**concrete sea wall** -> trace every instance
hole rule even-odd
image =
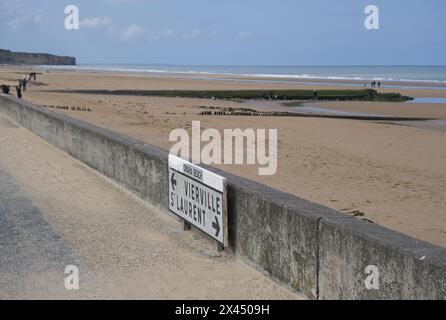
[[[289,288],[304,293],[309,299],[446,299],[446,249],[423,242],[359,219],[347,216],[330,209],[251,181],[211,168],[215,172],[228,178],[228,215],[230,248],[242,260]],[[168,152],[116,133],[61,114],[51,112],[10,96],[0,95],[0,115],[5,115],[56,147],[108,177],[150,203],[166,211],[168,207]]]

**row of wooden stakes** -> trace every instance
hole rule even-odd
[[[92,109],[91,109],[87,107],[75,107],[63,106],[47,105],[43,105],[43,107],[53,109],[67,110],[74,111],[92,112]]]

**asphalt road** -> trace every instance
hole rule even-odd
[[[299,299],[302,298],[281,287],[263,275],[227,253],[217,253],[212,245],[195,232],[183,232],[178,221],[155,208],[144,203],[77,161],[51,146],[31,133],[0,116],[0,299],[165,299]],[[65,286],[65,269],[70,264],[79,269],[79,290],[67,290]]]

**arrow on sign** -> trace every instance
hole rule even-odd
[[[219,236],[220,228],[219,222],[216,216],[215,217],[215,222],[212,223],[212,226],[216,231],[215,237],[218,237]]]
[[[174,192],[175,190],[175,186],[177,185],[177,181],[175,179],[175,173],[172,173],[171,179],[171,183],[173,190]]]

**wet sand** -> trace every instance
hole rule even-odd
[[[96,95],[50,93],[46,90],[67,89],[127,89],[144,90],[167,89],[286,89],[314,88],[301,83],[218,81],[210,79],[191,79],[130,74],[104,74],[88,72],[52,72],[38,76],[39,85],[30,87],[24,95],[26,100],[42,105],[78,107],[91,108],[91,112],[65,110],[47,108],[55,112],[63,112],[72,116],[125,134],[168,150],[172,144],[168,141],[170,131],[177,128],[190,129],[191,121],[201,120],[202,129],[211,128],[222,130],[226,128],[278,128],[278,173],[270,177],[257,176],[257,166],[218,166],[224,170],[234,173],[341,211],[348,215],[355,215],[423,240],[446,247],[446,148],[446,132],[435,129],[411,127],[404,123],[398,125],[365,121],[313,118],[269,117],[202,116],[198,114],[207,108],[247,108],[246,104],[232,101],[197,99]],[[366,102],[318,102],[317,106],[327,109],[349,112],[398,116],[436,118],[446,120],[446,105]],[[424,89],[394,90],[383,88],[382,92],[396,91],[414,97],[446,97],[446,90],[428,90]],[[0,68],[0,84],[8,79],[19,78],[22,71],[14,68]]]

